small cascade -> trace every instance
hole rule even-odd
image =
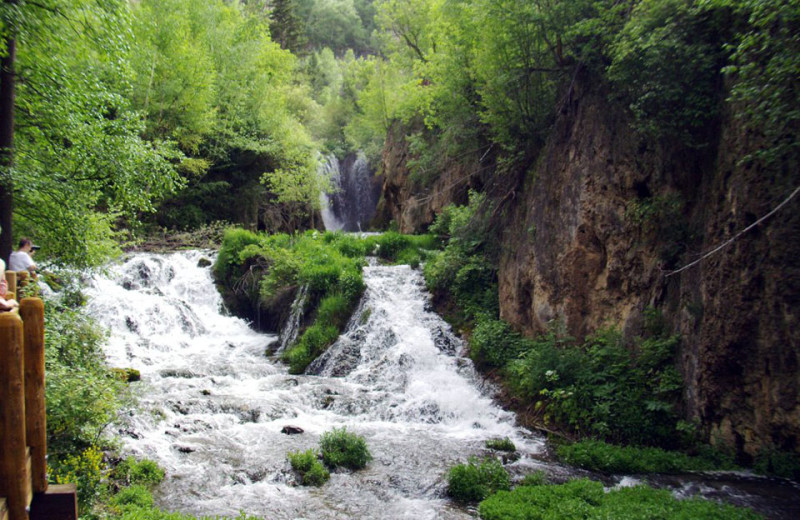
[[[280,342],[275,354],[279,354],[286,350],[297,338],[301,321],[306,304],[308,289],[308,285],[303,285],[298,291],[291,306],[291,311],[286,323],[280,335]]]
[[[329,155],[320,163],[320,174],[325,178],[329,179],[332,190],[328,195],[321,195],[323,221],[327,230],[364,231],[375,214],[380,192],[380,181],[372,174],[365,156],[360,153],[348,155],[341,162],[333,155]]]

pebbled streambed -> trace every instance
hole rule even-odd
[[[201,515],[235,516],[241,511],[268,519],[457,519],[478,517],[475,511],[453,505],[445,495],[447,469],[473,455],[484,455],[486,439],[509,437],[517,447],[521,458],[506,465],[514,478],[539,469],[561,480],[577,472],[546,461],[544,439],[514,425],[515,417],[492,402],[493,390],[474,370],[470,361],[460,356],[464,345],[431,309],[420,273],[406,266],[369,266],[363,271],[368,290],[345,335],[308,369],[313,375],[289,375],[284,366],[265,357],[266,348],[279,338],[253,331],[244,320],[225,315],[208,267],[198,267],[202,258],[213,259],[213,253],[194,251],[166,255],[134,254],[105,274],[94,278],[89,291],[89,311],[112,331],[106,354],[110,365],[140,369],[143,381],[135,383],[141,402],[118,426],[126,453],[155,459],[168,473],[157,493],[158,504],[166,509]],[[298,487],[287,459],[287,452],[318,447],[319,435],[335,427],[344,427],[365,437],[374,459],[365,470],[334,472],[325,487]],[[797,506],[797,488],[790,484],[746,477],[699,477],[653,480],[683,495],[699,494],[755,506],[776,518],[791,518],[784,513]],[[290,436],[280,432],[287,425],[301,427],[305,433]],[[609,486],[636,481],[627,477],[608,479]]]

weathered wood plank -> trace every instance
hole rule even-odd
[[[26,486],[30,488],[30,479],[27,466],[27,451],[25,435],[25,427],[23,327],[20,317],[15,313],[0,313],[0,404],[0,445],[2,449],[0,460],[0,496],[6,496],[9,520],[27,520],[28,492]]]
[[[54,484],[49,486],[46,492],[42,493],[35,493],[33,501],[31,505],[30,516],[30,520],[77,520],[78,516],[77,503],[77,489],[75,484],[57,485]]]
[[[30,473],[34,492],[41,493],[47,490],[46,459],[47,448],[46,443],[45,371],[45,341],[44,318],[44,302],[38,298],[24,298],[20,303],[19,313],[23,320],[24,342],[25,402],[26,424],[26,441],[31,450],[32,464]]]

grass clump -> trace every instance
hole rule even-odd
[[[485,442],[487,448],[499,451],[510,452],[516,452],[516,447],[512,441],[508,437],[501,439],[490,439]]]
[[[522,486],[510,491],[500,491],[480,503],[478,510],[482,520],[522,520],[536,518],[550,518],[562,520],[582,519],[648,520],[656,518],[671,519],[754,520],[763,517],[749,510],[696,498],[678,501],[668,490],[658,490],[645,486],[616,489],[605,492],[602,483],[581,479],[558,485]]]
[[[467,503],[478,502],[499,491],[510,489],[510,477],[500,462],[495,459],[488,458],[481,461],[472,456],[466,464],[460,464],[451,468],[448,474],[448,494],[458,502]]]
[[[669,451],[652,447],[615,446],[601,441],[593,440],[585,440],[572,444],[557,446],[557,454],[566,463],[586,469],[612,473],[678,473],[688,471],[702,471],[720,469],[734,469],[730,462],[724,463],[707,457],[699,456],[693,457],[681,452]]]
[[[323,433],[320,439],[320,447],[324,463],[330,468],[343,467],[355,470],[364,468],[372,458],[364,438],[354,433],[349,432],[344,428],[334,428],[333,430]]]
[[[330,476],[329,472],[319,460],[317,455],[313,450],[309,449],[304,452],[289,452],[288,457],[292,468],[300,474],[302,485],[309,486],[320,486],[329,480]]]

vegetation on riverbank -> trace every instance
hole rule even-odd
[[[511,491],[500,491],[480,503],[478,510],[482,520],[521,520],[530,518],[595,519],[645,520],[655,518],[687,518],[727,520],[732,519],[750,520],[761,519],[760,515],[746,509],[701,499],[677,500],[668,490],[658,490],[645,486],[619,488],[606,491],[601,483],[580,478],[560,485],[520,486]]]
[[[375,255],[383,261],[418,264],[437,243],[432,235],[408,236],[394,232],[362,237],[341,233],[310,231],[300,234],[258,234],[239,229],[230,229],[225,233],[215,267],[216,280],[228,290],[229,298],[244,298],[252,307],[276,313],[285,312],[285,295],[305,291],[303,326],[296,342],[284,351],[281,358],[289,365],[291,373],[300,373],[335,341],[345,328],[365,289],[362,273],[368,255]]]

